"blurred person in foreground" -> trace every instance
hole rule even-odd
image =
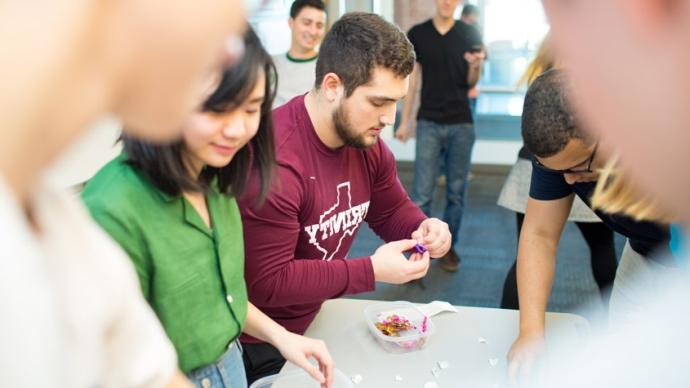
[[[132,135],[158,142],[180,136],[179,123],[191,112],[207,86],[210,75],[239,56],[239,38],[246,25],[241,1],[215,0],[170,3],[162,0],[141,1],[45,0],[27,1],[7,0],[0,7],[0,68],[2,72],[0,127],[0,266],[0,344],[0,385],[11,387],[139,387],[188,386],[188,382],[177,370],[174,350],[155,316],[141,296],[134,271],[124,252],[95,225],[73,195],[51,185],[43,175],[48,166],[85,132],[87,125],[105,114],[114,115],[126,124]]]
[[[690,133],[687,129],[690,113],[687,107],[690,95],[690,2],[659,0],[637,1],[611,1],[583,0],[575,2],[543,0],[558,54],[571,65],[569,76],[578,96],[573,102],[587,126],[607,143],[615,145],[615,150],[620,156],[620,169],[636,192],[653,199],[664,214],[669,214],[682,225],[690,224],[690,173],[686,168],[690,163]],[[686,252],[684,271],[676,276],[658,279],[663,289],[655,293],[656,304],[640,314],[635,321],[616,333],[587,342],[580,350],[555,349],[551,352],[559,362],[550,369],[540,386],[581,387],[677,387],[690,385],[690,373],[686,368],[690,356],[690,286]],[[654,74],[653,82],[640,82],[640,76]],[[661,95],[662,99],[650,98]]]

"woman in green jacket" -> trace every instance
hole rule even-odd
[[[236,199],[243,192],[249,172],[262,174],[262,197],[268,188],[275,159],[270,110],[275,90],[275,71],[272,61],[251,28],[244,38],[245,52],[240,62],[224,72],[198,113],[192,115],[185,126],[182,139],[172,144],[154,144],[125,136],[123,153],[103,167],[87,185],[81,195],[93,217],[128,253],[135,265],[143,293],[159,317],[178,354],[180,367],[197,386],[242,388],[247,386],[238,337],[243,332],[271,343],[289,360],[301,367],[325,386],[331,385],[332,362],[324,343],[288,332],[261,312],[248,301],[244,275],[244,253],[242,225]],[[317,358],[320,370],[308,362],[309,357]]]

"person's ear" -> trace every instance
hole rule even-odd
[[[293,29],[294,27],[295,20],[291,17],[289,17],[288,20],[288,24],[290,29]]]
[[[338,100],[342,95],[344,91],[344,86],[341,81],[338,75],[332,72],[324,75],[323,80],[321,84],[321,88],[325,97],[326,97],[329,102],[334,102]]]

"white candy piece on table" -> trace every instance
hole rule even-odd
[[[440,388],[438,384],[434,381],[429,381],[424,384],[424,388]]]
[[[436,366],[434,366],[431,370],[431,372],[434,377],[434,378],[438,378],[440,373],[440,369]]]
[[[360,384],[361,383],[363,379],[362,375],[358,374],[352,376],[351,381],[356,384]]]
[[[498,364],[499,361],[498,358],[489,358],[488,361],[491,366],[494,367]]]
[[[404,381],[403,380],[402,376],[398,375],[395,376],[395,381],[398,382]]]
[[[449,363],[446,361],[440,361],[436,364],[438,364],[438,366],[441,370],[446,369],[449,367]]]
[[[487,342],[485,338],[483,337],[479,337],[478,340],[478,342],[482,344],[486,344]]]

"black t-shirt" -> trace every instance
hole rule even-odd
[[[662,252],[667,251],[670,235],[669,226],[643,221],[636,221],[630,217],[594,211],[602,221],[613,230],[628,238],[632,249],[644,257],[653,259],[665,265],[670,264]],[[574,192],[578,196],[591,208],[590,199],[597,182],[580,182],[570,185],[565,181],[563,174],[544,170],[536,166],[533,160],[533,165],[530,192],[530,197],[539,200],[554,200],[563,198]],[[657,254],[649,256],[652,252]]]
[[[408,37],[414,47],[416,54],[416,59],[422,67],[422,78],[421,105],[417,117],[443,124],[472,123],[472,117],[469,104],[467,79],[469,68],[468,62],[464,58],[465,53],[483,45],[481,37],[476,28],[460,21],[456,21],[454,25],[445,35],[441,35],[430,20],[413,27],[408,33]]]

